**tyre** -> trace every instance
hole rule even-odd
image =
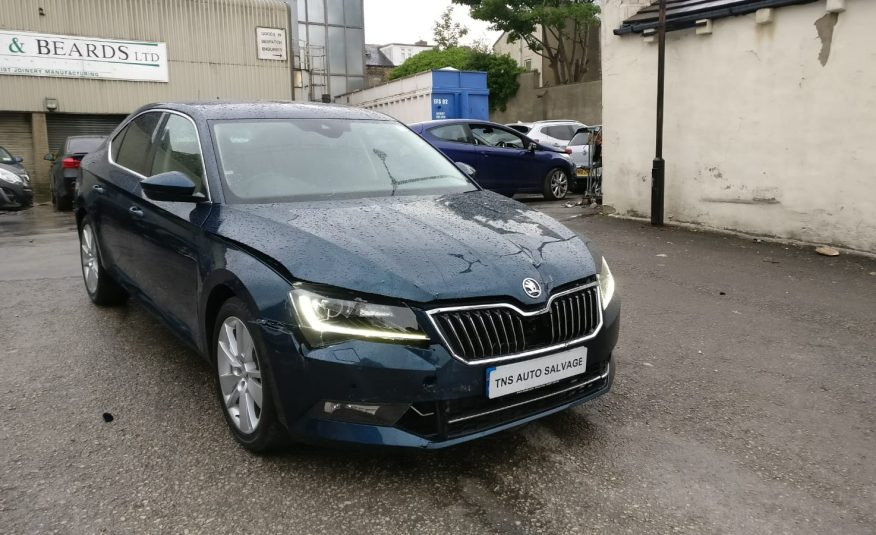
[[[284,444],[287,439],[287,434],[278,421],[273,398],[270,370],[262,364],[266,354],[259,339],[253,336],[250,330],[253,318],[245,304],[239,298],[231,298],[222,305],[214,324],[212,344],[217,395],[227,424],[235,439],[246,449],[255,453],[263,453]]]
[[[568,192],[569,186],[569,179],[567,174],[563,169],[555,168],[548,172],[544,182],[544,197],[548,200],[557,200],[565,198]]]
[[[80,244],[80,255],[83,277],[87,294],[94,303],[100,306],[109,306],[123,303],[127,298],[127,294],[106,272],[101,261],[95,233],[90,217],[86,216],[81,223],[79,232]]]

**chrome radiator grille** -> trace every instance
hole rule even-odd
[[[545,351],[587,338],[595,333],[601,325],[601,310],[596,283],[557,294],[550,299],[548,307],[539,311],[526,313],[508,304],[481,305],[440,309],[430,313],[447,346],[456,357],[471,363],[509,359],[531,352]]]

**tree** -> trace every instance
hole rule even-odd
[[[523,71],[509,55],[497,55],[477,50],[467,47],[456,47],[443,50],[428,50],[417,54],[410,58],[390,73],[389,78],[391,80],[423,72],[450,67],[461,70],[475,70],[487,72],[487,84],[490,91],[490,111],[505,110],[508,100],[514,96],[519,88],[519,83],[517,77]]]
[[[456,4],[470,6],[472,18],[492,23],[492,29],[507,32],[510,43],[523,40],[530,49],[548,60],[549,67],[560,84],[572,83],[582,80],[590,65],[590,51],[588,45],[592,33],[598,25],[600,8],[593,0],[451,0]]]
[[[469,29],[458,22],[452,21],[453,6],[448,6],[433,27],[433,35],[436,43],[439,49],[457,48],[460,44],[460,40],[469,33]]]

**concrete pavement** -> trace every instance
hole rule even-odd
[[[236,446],[224,425],[207,367],[135,303],[111,310],[91,306],[82,287],[72,217],[45,209],[0,214],[0,445],[0,531],[12,533],[262,532],[267,533],[669,533],[871,533],[876,531],[876,337],[876,261],[849,256],[825,258],[803,249],[595,216],[559,203],[530,203],[596,241],[609,260],[624,302],[621,338],[615,354],[618,370],[614,391],[599,400],[508,433],[438,453],[361,452],[297,446],[275,456],[255,457]]]

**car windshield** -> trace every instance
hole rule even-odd
[[[459,170],[456,166],[425,141],[402,125],[392,121],[332,119],[262,119],[262,120],[213,121],[213,133],[218,150],[226,201],[232,203],[257,203],[422,194],[441,194],[463,192],[477,189]]]
[[[73,154],[88,153],[93,151],[99,147],[105,138],[103,137],[79,137],[75,138],[69,138],[67,141],[66,154]]]
[[[0,162],[5,163],[10,163],[14,162],[14,158],[13,157],[5,148],[1,147],[0,148]]]

